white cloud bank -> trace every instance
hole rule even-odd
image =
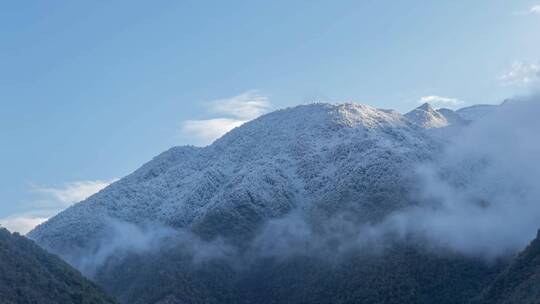
[[[417,242],[435,251],[456,253],[475,258],[482,258],[489,262],[514,255],[521,250],[535,237],[540,225],[540,188],[538,184],[540,177],[540,142],[536,139],[540,131],[540,95],[527,98],[520,98],[506,103],[489,115],[471,124],[457,136],[450,138],[442,153],[437,154],[433,161],[419,163],[412,175],[418,178],[417,183],[419,195],[411,197],[419,203],[396,211],[377,223],[363,225],[355,221],[355,214],[346,210],[325,222],[312,221],[300,212],[293,212],[281,218],[270,220],[253,242],[254,251],[261,257],[284,258],[292,255],[313,254],[334,258],[336,254],[349,253],[352,248],[376,252],[390,246],[392,240],[397,239],[408,243]]]
[[[540,15],[540,4],[532,6],[529,10],[529,13],[532,14]]]
[[[429,103],[433,106],[437,108],[439,107],[452,108],[460,106],[464,104],[464,102],[460,100],[455,98],[445,97],[434,95],[430,95],[428,96],[424,96],[419,99],[418,103],[420,104]]]
[[[254,119],[268,111],[271,107],[268,97],[260,94],[257,91],[251,90],[230,98],[212,101],[208,105],[208,112],[215,115],[219,115],[224,117],[201,120],[188,120],[183,123],[182,132],[195,140],[200,145],[205,145],[209,144],[224,134],[250,120]]]
[[[527,84],[536,81],[540,80],[540,62],[526,62],[516,61],[509,70],[503,73],[499,76],[499,80],[506,84]]]
[[[523,98],[518,98],[501,106],[495,112],[472,124],[460,135],[452,139],[436,162],[421,165],[418,171],[423,191],[423,201],[429,203],[398,214],[387,221],[393,227],[398,227],[400,232],[424,237],[432,244],[468,255],[485,257],[491,259],[514,254],[522,249],[534,238],[539,227],[540,212],[538,179],[540,181],[540,142],[536,140],[540,130],[540,95]]]
[[[27,211],[11,215],[0,219],[0,225],[13,232],[18,232],[22,234],[26,234],[36,226],[61,211],[73,204],[85,199],[101,190],[118,179],[110,180],[80,181],[65,183],[62,187],[57,188],[33,186],[33,191],[39,194],[39,199],[26,204]]]

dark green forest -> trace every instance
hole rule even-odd
[[[78,271],[56,256],[48,253],[30,240],[16,233],[11,233],[7,230],[0,227],[0,304],[59,304],[94,304],[117,303],[115,299],[105,294],[100,287],[83,277]]]

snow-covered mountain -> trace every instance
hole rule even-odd
[[[436,110],[428,103],[424,103],[424,104],[413,110],[405,114],[405,118],[406,117],[416,124],[424,128],[439,128],[444,127],[449,125],[449,122],[445,116]]]
[[[124,303],[351,303],[370,301],[374,303],[461,303],[475,295],[491,278],[494,268],[459,255],[435,255],[414,244],[403,243],[399,237],[395,239],[390,250],[384,250],[382,255],[347,255],[350,243],[359,242],[357,227],[367,227],[362,236],[376,235],[378,231],[368,229],[384,222],[395,213],[419,203],[418,164],[439,155],[447,142],[444,130],[459,131],[475,117],[476,109],[461,110],[435,109],[426,104],[405,115],[360,104],[309,104],[272,112],[234,129],[207,147],[175,147],[159,155],[136,171],[85,200],[67,209],[34,229],[29,235],[42,246],[64,257],[84,271],[91,265],[93,277],[108,291]],[[338,265],[319,262],[321,254],[337,252],[340,247],[339,259],[347,262]],[[402,222],[392,222],[392,232],[399,233]],[[301,257],[294,253],[296,248],[300,248]]]
[[[404,115],[390,110],[382,110],[360,104],[324,104],[320,103],[294,107],[270,113],[233,130],[209,146],[202,148],[189,146],[175,147],[159,155],[136,171],[82,202],[74,205],[33,230],[29,236],[45,247],[62,254],[64,248],[83,247],[101,234],[105,226],[111,219],[135,224],[155,222],[174,228],[187,228],[208,236],[245,234],[267,219],[282,216],[295,208],[316,214],[333,212],[348,207],[351,203],[365,221],[375,221],[397,208],[409,205],[408,194],[415,188],[409,179],[413,165],[422,160],[429,159],[440,146],[436,136],[431,136],[431,130],[454,124],[461,124],[481,116],[491,110],[494,106],[469,107],[456,111],[445,109],[436,110],[427,103]]]
[[[413,187],[408,180],[414,163],[430,157],[437,144],[425,131],[397,112],[377,109],[362,104],[311,104],[273,112],[233,130],[206,148],[186,147],[175,147],[163,153],[136,171],[86,200],[67,209],[32,231],[29,236],[45,247],[62,254],[65,248],[83,247],[100,234],[107,222],[113,219],[131,223],[158,222],[173,228],[187,227],[204,235],[236,235],[248,232],[266,219],[280,216],[294,209],[304,210],[317,214],[342,210],[352,203],[366,221],[376,220],[394,209],[410,204],[405,194]]]
[[[435,110],[444,117],[447,122],[447,125],[460,126],[466,125],[469,121],[462,116],[458,113],[457,112],[447,108],[442,108]]]
[[[434,109],[429,103],[425,103],[420,106],[405,114],[404,116],[410,120],[410,121],[419,126],[426,129],[432,129],[443,128],[449,126],[464,126],[472,122],[482,118],[494,112],[497,107],[496,105],[475,105],[459,109],[455,111],[447,108]]]
[[[495,110],[497,106],[493,105],[475,105],[467,107],[457,110],[456,112],[461,118],[467,121],[474,121],[482,118],[491,113]]]

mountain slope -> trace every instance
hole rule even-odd
[[[450,109],[445,108],[441,108],[436,110],[439,113],[445,118],[449,125],[462,125],[466,124],[469,120],[464,119],[461,115]]]
[[[87,280],[77,271],[57,257],[47,253],[33,242],[17,234],[11,234],[6,229],[0,228],[0,303],[4,304],[45,303],[117,303],[114,299],[104,294],[99,287]]]
[[[321,303],[462,303],[486,287],[499,265],[487,266],[473,259],[458,255],[442,255],[426,249],[423,243],[404,244],[394,239],[385,239],[383,246],[358,239],[358,227],[371,227],[397,211],[419,204],[418,181],[415,173],[418,163],[431,159],[442,150],[441,136],[434,136],[433,124],[420,123],[393,111],[381,110],[358,104],[312,104],[273,112],[236,128],[206,148],[176,147],[161,154],[131,174],[84,201],[69,208],[33,230],[29,235],[41,245],[58,254],[91,275],[108,291],[124,303],[304,303],[317,301]],[[443,116],[427,105],[422,110],[443,122]]]
[[[488,304],[536,304],[540,303],[540,231],[538,235],[525,250],[516,257],[508,267],[496,279],[484,292],[477,303]]]
[[[302,209],[320,216],[349,207],[359,209],[357,214],[367,220],[375,220],[400,207],[410,204],[404,194],[414,188],[408,179],[412,164],[429,157],[437,146],[425,132],[396,112],[377,110],[368,106],[353,104],[338,105],[312,104],[271,113],[237,128],[206,148],[182,147],[174,148],[160,155],[129,176],[113,184],[97,194],[57,215],[31,232],[29,236],[45,247],[61,254],[65,247],[71,251],[73,247],[83,247],[100,237],[108,221],[112,219],[133,223],[158,222],[174,228],[190,228],[200,234],[211,236],[222,235],[227,236],[248,234],[266,219],[278,217],[295,209]]]
[[[494,110],[498,107],[494,105],[473,105],[475,106],[471,106],[460,109],[455,112],[456,113],[463,119],[470,122],[470,121],[474,121],[486,116],[487,115],[494,112]]]
[[[449,123],[445,116],[436,110],[428,103],[424,103],[424,104],[413,110],[404,115],[414,123],[424,128],[439,128],[444,127],[449,125]]]
[[[223,304],[315,303],[350,304],[365,303],[388,304],[464,304],[489,284],[500,268],[499,264],[490,266],[477,260],[455,255],[437,255],[414,246],[401,245],[377,254],[353,254],[329,261],[307,254],[293,256],[285,259],[269,258],[241,262],[250,266],[246,268],[236,268],[225,260],[217,259],[201,263],[191,263],[189,258],[182,253],[182,247],[146,256],[134,255],[118,263],[110,263],[100,271],[96,279],[124,303],[136,304],[155,303],[210,303]]]
[[[475,105],[459,109],[455,111],[447,108],[434,109],[429,103],[425,103],[404,115],[406,117],[412,122],[423,128],[430,129],[444,128],[450,126],[463,126],[480,119],[494,112],[497,107],[496,105]]]

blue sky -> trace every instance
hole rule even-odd
[[[0,223],[14,230],[24,231],[30,226],[94,192],[113,180],[128,174],[156,155],[172,146],[188,144],[203,145],[230,128],[270,110],[315,101],[354,101],[404,112],[427,100],[439,105],[462,106],[479,103],[498,103],[508,97],[525,93],[539,81],[540,67],[540,1],[454,1],[127,1],[54,1],[6,1],[0,6]]]

